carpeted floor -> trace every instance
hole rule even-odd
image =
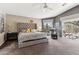
[[[18,48],[17,45],[17,41],[7,41],[3,47],[1,48],[0,49],[0,54],[3,55],[75,55],[79,54],[79,40],[68,40],[67,38],[67,40],[63,38],[64,39],[61,38],[57,40],[54,40],[49,38],[48,40],[50,41],[47,43],[39,44],[32,46],[22,48]]]

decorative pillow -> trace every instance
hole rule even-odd
[[[32,32],[32,29],[27,29],[27,32]]]
[[[22,29],[22,32],[26,32],[28,31],[24,29],[23,31]]]

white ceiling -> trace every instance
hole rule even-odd
[[[72,8],[78,5],[77,3],[68,3],[67,5],[63,6],[61,5],[64,3],[47,3],[47,5],[51,8],[53,9],[51,10],[48,9],[46,10],[43,9],[43,4],[41,3],[0,3],[0,12],[4,12],[10,14],[22,16],[36,18],[41,18],[54,17]]]

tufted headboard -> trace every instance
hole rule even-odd
[[[37,29],[37,24],[35,23],[17,23],[17,31],[20,32],[25,29],[31,28],[32,29]]]

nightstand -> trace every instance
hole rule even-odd
[[[54,27],[54,29],[51,29],[51,38],[54,39],[58,39],[57,31]]]
[[[18,40],[18,32],[10,32],[8,33],[7,34],[7,40]]]
[[[54,39],[58,39],[57,34],[51,34],[51,38]]]

